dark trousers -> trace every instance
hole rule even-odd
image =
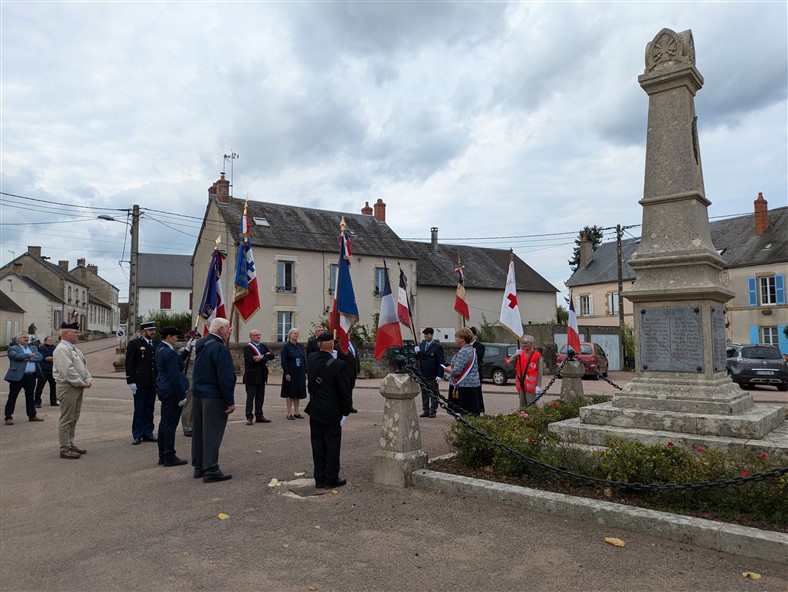
[[[32,373],[28,374],[24,374],[21,379],[17,381],[9,382],[9,394],[5,410],[5,419],[12,419],[17,399],[20,392],[24,389],[26,412],[29,418],[36,417],[36,411],[34,403],[34,394],[36,382],[36,374]]]
[[[341,439],[342,429],[339,425],[328,425],[316,422],[310,419],[310,431],[314,468],[314,478],[317,486],[335,483],[339,479]]]
[[[171,460],[176,457],[175,444],[175,434],[178,423],[180,419],[182,409],[173,395],[167,395],[161,401],[161,420],[159,425],[158,438],[159,458],[164,461]]]
[[[485,412],[484,399],[483,400],[482,386],[478,387],[479,408],[481,414]]]
[[[265,393],[265,383],[260,384],[245,384],[246,394],[246,402],[245,411],[247,419],[252,419],[254,416],[257,420],[264,418],[263,408]]]
[[[37,380],[34,399],[36,405],[41,405],[42,399],[41,397],[44,389],[47,383],[49,384],[49,392],[50,404],[54,406],[57,402],[56,389],[56,383],[51,371],[50,373],[44,372],[43,375],[38,377]]]
[[[192,466],[197,469],[203,469],[206,476],[218,472],[219,468],[218,464],[219,450],[227,424],[228,416],[225,412],[226,407],[224,399],[202,399],[194,397],[193,401]]]
[[[438,402],[437,398],[429,396],[423,389],[421,394],[423,413],[436,414],[438,406]],[[436,385],[436,389],[438,389],[438,383],[436,383],[434,378],[427,380]]]
[[[134,397],[134,412],[132,426],[132,434],[134,439],[146,437],[152,438],[154,434],[154,415],[156,396],[156,391],[155,386],[147,387],[138,386]]]
[[[461,408],[470,413],[478,416],[480,412],[479,404],[480,400],[479,387],[461,387],[455,387],[455,391],[459,394],[459,399],[457,403]]]

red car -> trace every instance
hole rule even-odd
[[[579,356],[577,356],[580,360],[584,362],[585,371],[585,375],[598,379],[598,374],[606,378],[608,374],[608,360],[605,352],[600,345],[590,342],[584,342],[580,344],[581,346],[581,351]],[[559,350],[557,356],[557,364],[560,365],[567,358],[567,353],[568,345],[564,345]]]

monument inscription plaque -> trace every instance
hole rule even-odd
[[[712,355],[714,370],[716,372],[721,372],[726,370],[726,358],[725,353],[726,347],[725,324],[725,316],[724,309],[720,307],[713,307],[711,310],[711,322],[712,344],[713,351]]]
[[[644,371],[667,372],[689,372],[696,373],[704,371],[701,311],[699,307],[672,307],[668,308],[641,308],[640,335],[641,366]]]

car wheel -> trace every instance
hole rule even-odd
[[[781,385],[777,385],[778,390],[784,392],[788,391],[788,384],[779,384]]]
[[[505,372],[501,368],[497,368],[492,371],[491,376],[492,380],[496,385],[501,386],[506,385],[508,380]]]

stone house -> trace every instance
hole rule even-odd
[[[710,222],[711,237],[717,251],[726,263],[721,276],[722,284],[737,295],[726,304],[726,338],[729,342],[770,344],[780,347],[782,354],[788,354],[788,338],[783,334],[788,321],[788,307],[785,296],[785,275],[788,270],[788,206],[769,210],[766,201],[760,193],[754,203],[754,213]],[[566,283],[574,302],[579,325],[601,325],[618,326],[617,291],[617,258],[615,242],[601,244],[592,254],[589,243],[585,252],[581,243],[581,264]],[[622,241],[623,261],[622,272],[624,291],[636,281],[636,274],[627,263],[641,240],[637,238]],[[632,303],[624,298],[624,320],[632,327]]]
[[[114,333],[117,329],[120,321],[119,306],[119,289],[98,274],[98,267],[92,264],[86,265],[86,260],[82,258],[77,260],[77,266],[68,272],[83,283],[89,286],[87,324],[87,332]]]
[[[17,316],[4,318],[6,334],[10,332],[12,337],[22,330],[27,330],[30,324],[35,324],[37,328],[37,334],[41,340],[48,335],[56,336],[59,331],[64,305],[63,300],[39,284],[31,278],[21,273],[22,268],[21,264],[16,267],[17,271],[0,271],[0,285],[4,294],[11,299],[24,311],[20,320]],[[7,345],[10,338],[2,342]],[[10,320],[12,327],[7,327]]]
[[[9,296],[4,292],[0,290],[0,330],[2,330],[2,335],[0,338],[0,345],[6,346],[10,343],[14,336],[28,327],[24,323],[24,315],[25,311]]]

